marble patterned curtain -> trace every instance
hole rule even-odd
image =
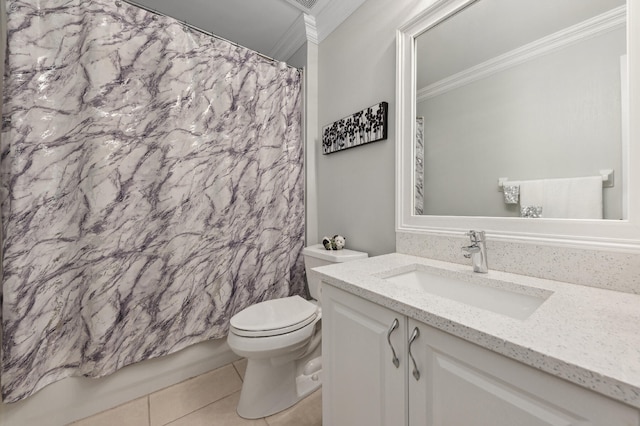
[[[2,393],[5,403],[23,399],[49,383],[71,376],[101,377],[134,362],[172,353],[196,342],[226,336],[231,315],[258,301],[304,293],[302,251],[304,228],[300,71],[265,59],[251,51],[191,30],[171,18],[158,16],[124,3],[101,0],[8,0],[8,55],[6,63],[0,172],[3,247],[2,354]]]

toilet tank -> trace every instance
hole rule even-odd
[[[367,258],[367,253],[347,249],[337,250],[326,250],[322,244],[318,244],[303,248],[303,253],[307,280],[311,297],[320,302],[321,286],[319,274],[311,270],[313,268],[326,265],[345,262]]]

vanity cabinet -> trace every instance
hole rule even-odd
[[[408,349],[416,361],[409,359],[409,389],[408,393],[409,425],[431,425],[435,426],[466,425],[506,426],[579,425],[607,426],[640,424],[638,411],[631,407],[466,341],[409,318],[408,323],[409,336],[417,335]],[[419,381],[413,375],[414,370],[419,372]]]
[[[401,426],[407,424],[406,399],[407,386],[406,369],[406,318],[390,310],[330,286],[323,284],[322,293],[323,413],[323,425],[366,426]],[[399,359],[393,363],[394,351]]]
[[[328,426],[367,426],[371,425],[488,426],[591,425],[595,426],[640,425],[639,410],[493,352],[329,285],[323,284],[323,425]],[[397,318],[398,324],[387,341],[387,333]],[[398,368],[392,363],[394,350],[399,361]]]

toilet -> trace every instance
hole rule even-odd
[[[246,357],[248,361],[237,411],[242,418],[253,419],[265,417],[283,410],[291,406],[320,387],[322,374],[321,347],[321,336],[320,279],[311,268],[335,263],[339,263],[367,258],[367,253],[345,249],[341,250],[326,250],[321,243],[302,249],[310,295],[315,299],[310,301],[298,296],[294,296],[266,301],[250,306],[233,316],[227,341],[232,351],[239,356]]]

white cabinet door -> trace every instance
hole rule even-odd
[[[408,320],[409,337],[417,330],[418,335],[408,349],[415,359],[420,378],[416,380],[412,373],[414,368],[411,360],[409,367],[409,426],[494,426],[591,425],[595,426],[640,425],[638,410],[515,361],[413,320]]]
[[[392,311],[323,283],[322,300],[323,402],[323,426],[403,426],[407,425],[406,412],[406,318]],[[398,358],[397,367],[393,361],[393,350]]]

